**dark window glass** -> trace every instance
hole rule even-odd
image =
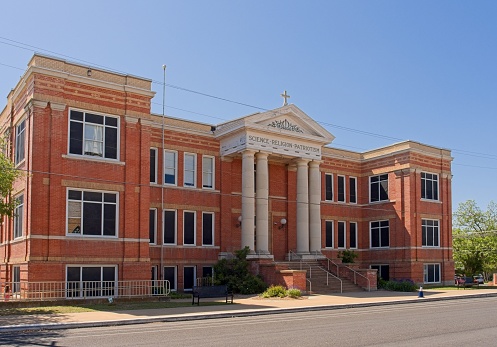
[[[102,208],[101,204],[98,204],[85,202],[83,205],[83,235],[102,235],[101,227],[102,229]]]
[[[349,180],[349,199],[350,203],[357,203],[357,199],[356,184],[356,178],[352,177],[350,177]]]
[[[104,122],[104,117],[102,116],[89,113],[86,113],[85,116],[85,122],[87,122],[97,124],[103,124]]]
[[[184,244],[189,245],[193,245],[195,242],[195,227],[194,229],[195,223],[195,213],[193,212],[184,212]]]
[[[373,202],[383,201],[388,200],[388,174],[383,175],[375,176],[370,177],[370,201]]]
[[[350,229],[350,237],[349,235],[350,243],[350,248],[357,248],[357,224],[355,223],[350,223],[349,227]]]
[[[204,266],[202,269],[202,277],[213,277],[213,267],[211,266]]]
[[[83,152],[83,123],[73,122],[71,122],[70,127],[70,139],[69,152],[72,154],[76,154],[81,155]]]
[[[176,284],[175,273],[176,267],[164,267],[164,280],[166,280],[170,282],[170,289],[174,291],[178,288],[176,288]]]
[[[338,248],[345,248],[345,222],[338,222]]]
[[[117,195],[115,194],[108,193],[104,193],[104,202],[115,203],[116,203],[116,199]]]
[[[105,124],[110,126],[117,127],[118,123],[118,118],[110,117],[105,117]]]
[[[176,240],[175,236],[176,226],[176,211],[164,211],[164,243],[169,244],[173,244]]]
[[[150,209],[149,212],[149,235],[150,243],[155,243],[156,227],[156,210],[154,209]]]
[[[338,176],[338,191],[337,200],[340,202],[345,202],[345,177],[341,176]]]
[[[96,192],[91,192],[85,191],[83,194],[83,199],[86,201],[96,201],[101,202],[102,200],[102,193]]]
[[[113,159],[117,159],[117,128],[113,128],[107,127],[105,129],[105,152],[104,157],[106,158]]]
[[[213,245],[213,232],[212,228],[213,220],[213,215],[211,214],[203,214],[203,222],[202,239],[203,237],[202,244],[205,245]]]
[[[77,191],[69,190],[68,197],[69,195],[69,199],[76,200],[81,200],[82,198],[82,193],[81,191]]]
[[[389,265],[371,265],[371,269],[375,269],[378,270],[378,277],[386,281],[389,281]]]
[[[153,148],[151,148],[150,151],[150,182],[155,183],[157,182],[156,173],[156,156],[157,150]]]
[[[325,200],[332,201],[333,199],[333,188],[332,175],[325,175]]]
[[[109,236],[113,236],[116,235],[116,205],[105,204],[104,207],[104,226],[103,235]]]
[[[192,290],[193,287],[195,282],[195,268],[193,267],[184,267],[184,290],[187,291]]]
[[[74,120],[83,121],[83,112],[73,110],[73,111],[70,112],[70,119]]]
[[[380,221],[378,222],[371,222],[371,228],[370,232],[371,238],[371,247],[389,247],[389,221]]]
[[[329,247],[327,248],[333,247],[333,221],[326,221],[325,225],[326,231],[326,247]]]

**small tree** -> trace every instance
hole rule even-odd
[[[0,224],[3,216],[12,217],[17,203],[14,199],[11,199],[11,194],[13,189],[13,185],[15,181],[22,173],[16,169],[13,163],[6,155],[6,148],[5,141],[2,140],[0,143]]]
[[[358,254],[351,250],[346,250],[338,252],[337,257],[341,259],[342,261],[342,263],[354,263],[356,257],[357,259],[358,255]]]
[[[267,289],[267,284],[263,281],[261,277],[252,275],[249,270],[249,264],[246,258],[249,252],[249,248],[245,247],[244,249],[235,251],[235,258],[231,259],[222,259],[214,266],[215,280],[215,284],[226,284],[234,293],[247,294],[257,294],[262,292]]]

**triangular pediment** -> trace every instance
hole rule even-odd
[[[272,133],[283,134],[294,137],[305,137],[322,143],[327,144],[333,141],[335,137],[315,121],[296,106],[291,104],[276,109],[254,114],[231,121],[219,125],[215,135],[221,136],[228,132],[238,130],[242,127],[254,129],[265,132]]]

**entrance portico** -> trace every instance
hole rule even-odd
[[[302,255],[320,253],[321,249],[321,218],[320,213],[321,187],[320,164],[322,147],[334,140],[333,136],[294,105],[287,105],[274,110],[249,116],[219,125],[214,133],[221,143],[221,156],[241,157],[242,164],[241,219],[241,248],[248,246],[254,257],[271,257],[270,240],[271,215],[270,207],[269,182],[285,179],[281,177],[271,177],[269,165],[272,161],[296,166],[296,225],[287,227],[289,232],[296,233],[296,249],[287,249]],[[276,237],[273,242],[279,242]]]

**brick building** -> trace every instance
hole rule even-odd
[[[15,218],[3,218],[0,237],[0,281],[49,281],[169,279],[173,290],[191,289],[196,278],[212,274],[212,267],[218,259],[246,246],[250,248],[252,262],[269,264],[284,260],[294,253],[302,257],[336,259],[339,251],[350,249],[356,251],[358,267],[377,269],[384,279],[411,279],[418,283],[452,283],[454,272],[451,243],[451,153],[447,150],[409,141],[361,153],[327,147],[335,137],[293,104],[215,125],[211,125],[151,114],[151,80],[92,68],[43,55],[34,55],[19,82],[8,95],[7,104],[0,116],[0,133],[9,138],[8,152],[17,167],[28,174],[16,183],[13,197],[19,200]]]

